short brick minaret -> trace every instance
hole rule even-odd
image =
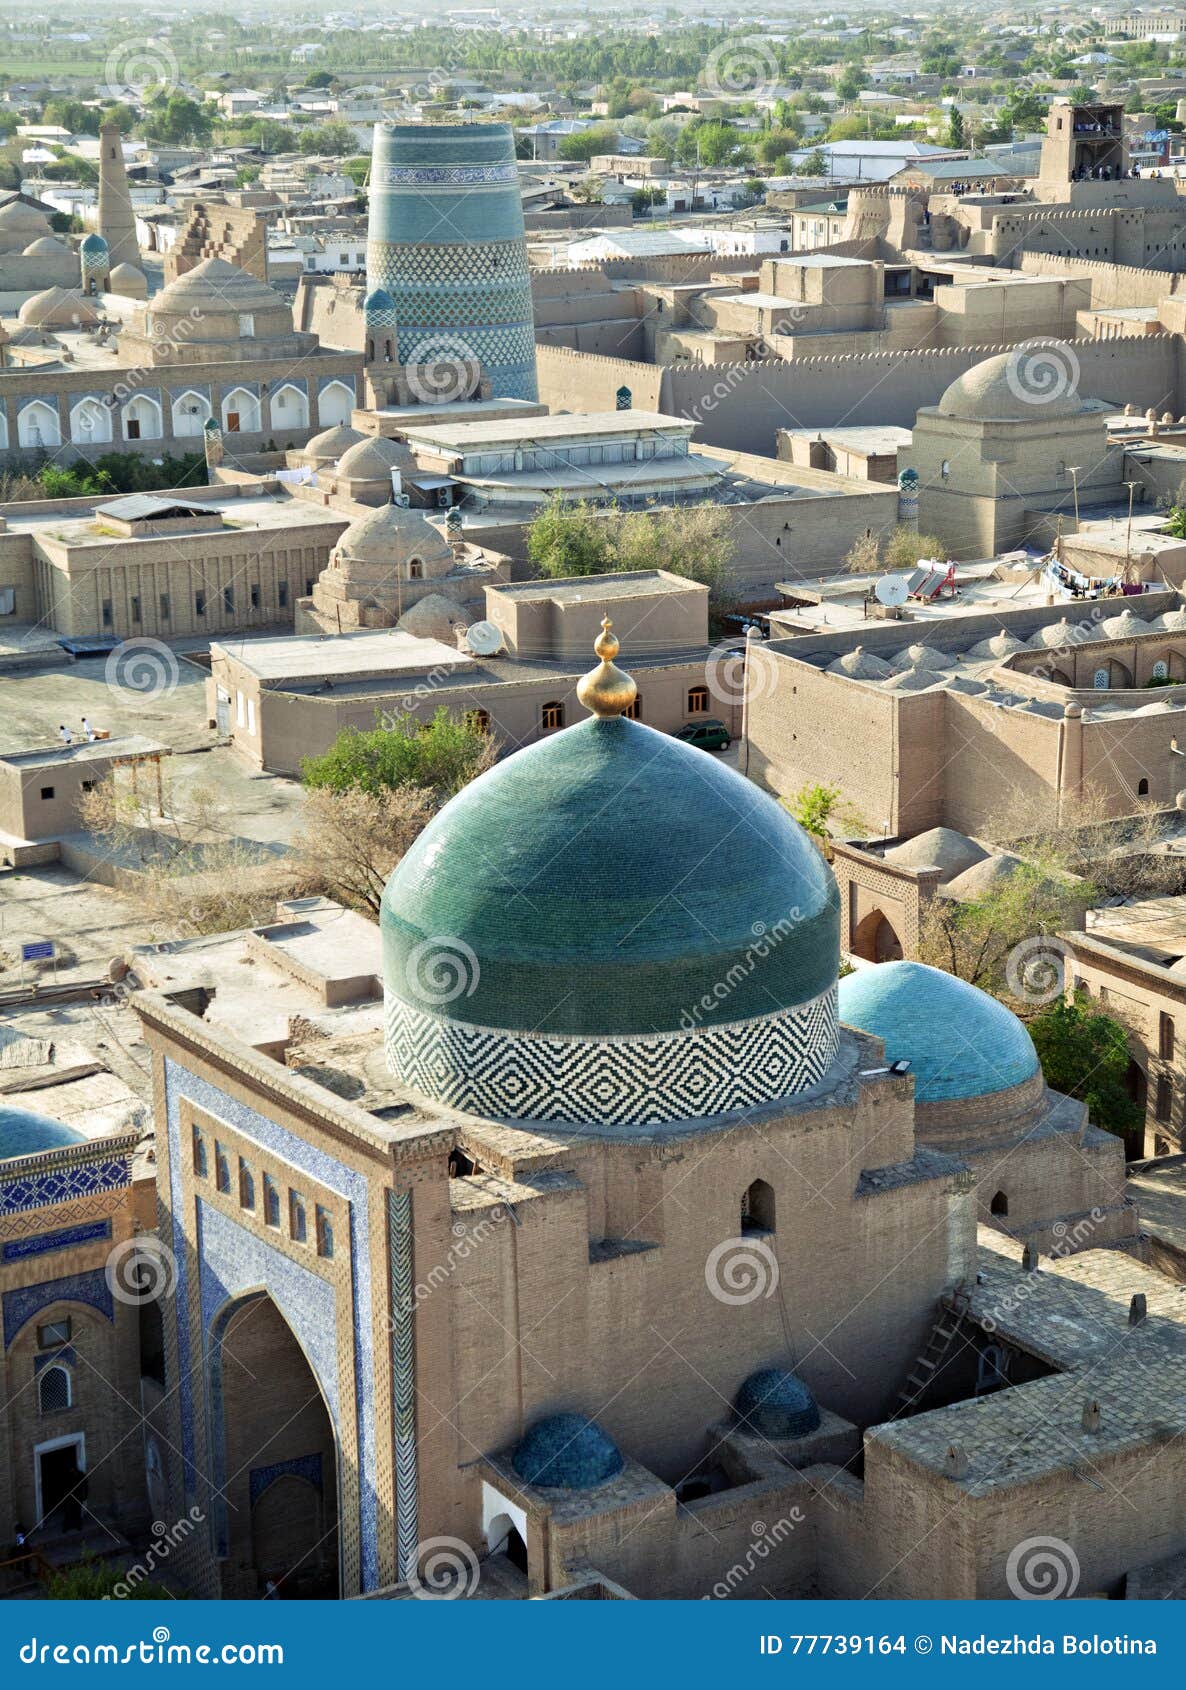
[[[111,268],[125,262],[138,267],[140,263],[134,216],[123,157],[121,132],[114,124],[104,124],[100,131],[100,147],[98,205],[98,231],[107,242]]]

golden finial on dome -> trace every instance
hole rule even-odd
[[[598,718],[609,718],[620,716],[629,711],[637,696],[636,684],[630,675],[616,667],[613,661],[620,649],[619,642],[613,634],[611,621],[607,616],[602,623],[602,631],[595,644],[594,650],[601,661],[597,667],[582,677],[577,686],[577,695],[580,702]]]

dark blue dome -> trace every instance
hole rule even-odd
[[[620,1472],[625,1464],[615,1443],[596,1422],[580,1414],[562,1413],[539,1420],[529,1429],[514,1454],[512,1464],[517,1474],[528,1483],[539,1487],[585,1489],[597,1486]]]
[[[0,1105],[0,1160],[36,1154],[86,1141],[85,1135],[59,1121],[27,1110]]]
[[[817,1429],[820,1423],[820,1411],[811,1391],[796,1375],[783,1369],[767,1368],[755,1372],[744,1381],[737,1395],[735,1406],[742,1430],[768,1438],[776,1439],[802,1437]]]
[[[380,286],[369,291],[363,302],[364,317],[371,317],[377,314],[395,313],[395,303],[392,295]]]

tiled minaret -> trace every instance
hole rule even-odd
[[[479,364],[495,398],[538,399],[532,300],[513,131],[505,124],[379,125],[375,127],[371,177],[368,243],[368,290],[383,290],[394,303],[399,365]]]

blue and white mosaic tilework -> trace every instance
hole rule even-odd
[[[86,1161],[42,1171],[13,1179],[0,1181],[0,1216],[33,1207],[57,1204],[125,1186],[129,1183],[129,1157],[117,1157],[96,1161]]]
[[[19,1261],[41,1254],[49,1253],[87,1242],[109,1239],[111,1235],[111,1221],[105,1220],[85,1223],[6,1242],[0,1248],[0,1260],[7,1262]]]
[[[375,1479],[374,1362],[370,1332],[372,1301],[366,1178],[169,1059],[165,1066],[166,1110],[170,1152],[170,1201],[174,1217],[183,1219],[182,1168],[189,1149],[180,1132],[180,1106],[183,1096],[211,1115],[224,1120],[245,1137],[345,1198],[349,1204],[358,1433],[360,1504],[360,1570],[363,1591],[375,1588],[378,1582],[378,1504]],[[195,1408],[193,1383],[183,1359],[179,1391],[183,1461],[191,1494],[194,1487]],[[174,1241],[178,1267],[176,1309],[181,1357],[191,1355],[187,1300],[188,1269],[183,1238]],[[285,1269],[293,1265],[278,1251],[269,1251],[263,1283],[285,1284],[297,1296],[294,1283],[283,1279]],[[322,1380],[332,1413],[337,1414],[336,1366]],[[331,1338],[335,1330],[332,1301],[326,1326]]]
[[[9,1348],[16,1335],[27,1322],[44,1309],[58,1302],[75,1302],[94,1308],[110,1321],[114,1321],[114,1306],[112,1293],[103,1268],[81,1273],[16,1289],[3,1294],[3,1321],[5,1349]]]

